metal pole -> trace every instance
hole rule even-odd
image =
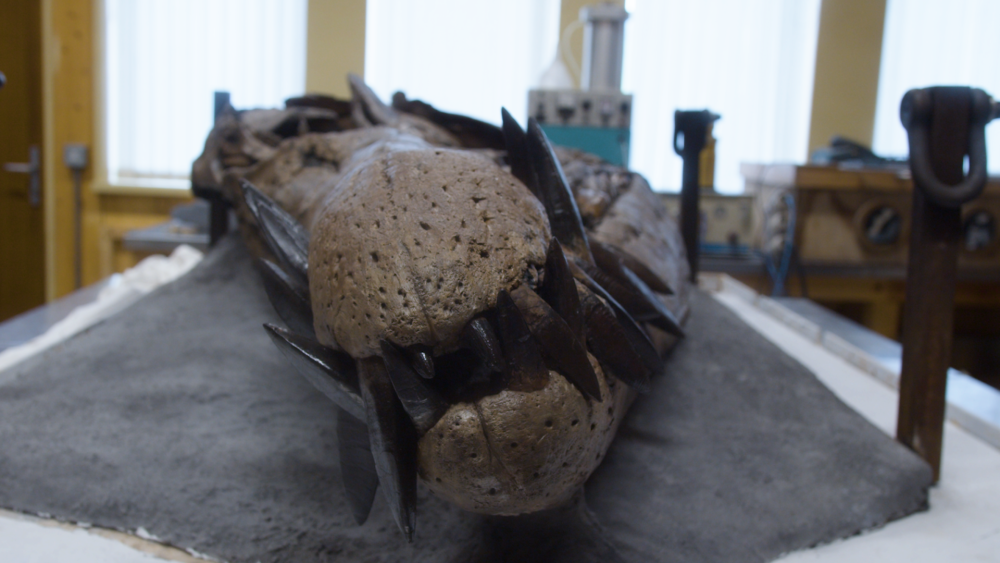
[[[88,149],[86,145],[75,143],[66,143],[63,148],[64,164],[72,171],[73,185],[74,211],[74,277],[76,290],[82,287],[82,175],[89,162]]]
[[[73,169],[74,197],[74,270],[75,288],[79,290],[82,286],[82,223],[81,170],[77,169]]]
[[[698,183],[699,174],[698,157],[685,156],[683,160],[682,185],[680,199],[680,222],[681,232],[685,247],[690,269],[690,280],[695,283],[699,267],[699,256],[700,252],[699,243],[700,219],[699,199],[700,191]]]
[[[979,195],[985,185],[986,175],[984,126],[990,117],[991,101],[984,92],[965,87],[937,87],[907,92],[901,105],[901,119],[908,132],[913,180],[913,215],[904,310],[903,349],[897,429],[897,440],[914,450],[931,465],[935,482],[939,479],[941,458],[947,375],[951,360],[954,297],[957,272],[957,260],[962,234],[960,206]],[[969,176],[963,170],[966,155],[969,159]]]
[[[230,207],[229,202],[225,200],[221,194],[213,192],[208,199],[210,208],[209,225],[209,242],[210,246],[214,246],[229,230],[229,211]],[[216,91],[213,98],[214,104],[214,116],[213,123],[218,120],[222,114],[230,104],[230,96],[229,92],[223,91]]]
[[[707,110],[695,111],[679,111],[675,113],[674,150],[683,160],[682,182],[680,200],[680,228],[690,269],[690,281],[696,282],[699,262],[699,245],[700,219],[699,198],[700,154],[706,143],[709,128],[720,116]]]

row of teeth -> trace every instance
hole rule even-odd
[[[608,372],[640,392],[648,391],[651,375],[662,367],[661,359],[640,323],[647,323],[680,338],[683,334],[677,321],[655,294],[671,294],[671,288],[640,261],[617,248],[588,240],[573,196],[552,147],[537,123],[531,119],[526,134],[504,109],[503,128],[511,170],[544,205],[553,232],[539,293],[526,284],[498,291],[495,308],[471,320],[463,332],[465,344],[478,358],[479,371],[487,373],[495,388],[530,388],[539,381],[547,381],[549,368],[565,376],[584,396],[601,401],[600,383],[587,354],[592,354]],[[387,340],[380,341],[381,356],[354,360],[349,355],[315,341],[308,277],[309,234],[294,218],[248,182],[242,181],[244,200],[277,263],[261,258],[259,268],[271,303],[291,330],[265,324],[269,336],[301,374],[339,406],[338,440],[347,495],[359,524],[367,518],[377,485],[381,484],[400,529],[411,540],[415,522],[416,448],[417,438],[432,427],[450,406],[443,388],[455,378],[439,373],[429,346],[400,347]]]

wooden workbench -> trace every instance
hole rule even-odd
[[[886,170],[783,164],[745,164],[740,167],[746,181],[746,193],[756,195],[755,211],[765,244],[781,245],[789,217],[784,195],[791,194],[794,199],[795,217],[793,241],[805,273],[808,297],[890,338],[898,338],[902,321],[902,304],[905,298],[906,265],[909,248],[912,184],[908,169]],[[964,222],[980,213],[992,218],[993,239],[975,249],[966,248],[959,254],[959,281],[955,298],[956,309],[953,365],[974,374],[996,386],[1000,385],[1000,280],[1000,237],[997,228],[1000,217],[1000,178],[991,178],[982,196],[962,208]],[[771,280],[764,274],[735,275],[760,292],[770,293]],[[791,268],[787,284],[789,295],[803,295],[795,268]],[[886,213],[881,224],[877,216]],[[880,232],[876,224],[886,225]]]

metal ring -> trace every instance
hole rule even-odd
[[[969,173],[963,181],[953,186],[945,184],[937,178],[930,164],[929,145],[929,136],[931,104],[931,89],[912,89],[904,95],[900,108],[900,119],[907,132],[910,151],[909,159],[915,185],[922,190],[929,200],[943,207],[956,208],[980,195],[986,185],[987,177],[985,126],[992,116],[991,98],[982,89],[970,89],[972,98],[972,118],[969,125],[968,144]]]

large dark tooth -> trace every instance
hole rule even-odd
[[[576,337],[567,322],[539,296],[526,285],[522,285],[509,294],[523,315],[531,333],[542,345],[543,355],[551,360],[554,368],[562,374],[585,395],[599,401],[601,397],[599,380],[590,362],[584,343]]]
[[[382,491],[398,526],[408,541],[412,542],[416,519],[417,447],[417,436],[396,395],[382,359],[378,357],[371,357],[358,361],[358,371],[361,393],[364,403],[371,450]]]
[[[644,364],[654,373],[658,373],[663,368],[663,362],[648,336],[631,315],[612,296],[609,292],[586,273],[575,262],[569,261],[570,271],[589,289],[604,300],[611,308],[615,316],[636,353],[641,357]]]
[[[293,272],[304,284],[308,285],[308,256],[309,234],[292,216],[247,181],[240,180],[246,204],[256,220],[270,249],[289,272]]]
[[[596,266],[583,263],[576,264],[592,279],[603,288],[637,320],[644,321],[653,314],[653,310],[643,297],[635,290],[615,276]]]
[[[448,404],[434,389],[430,388],[405,359],[398,348],[393,344],[385,340],[381,340],[380,345],[389,378],[406,412],[412,420],[419,434],[422,435],[433,426],[448,409]]]
[[[650,387],[650,369],[644,364],[641,356],[636,352],[623,328],[616,319],[611,309],[595,295],[584,287],[581,287],[581,302],[586,319],[587,343],[590,352],[619,379],[640,393],[647,393]]]
[[[655,292],[671,295],[673,291],[666,282],[651,270],[645,263],[618,247],[598,242],[592,239],[589,242],[596,265],[614,275],[621,277],[620,266],[626,267],[632,271]]]
[[[678,337],[683,337],[683,332],[673,315],[652,291],[632,272],[624,266],[619,267],[624,279],[619,279],[598,267],[584,263],[579,266],[594,280],[604,288],[625,308],[634,319],[643,322],[648,322]]]
[[[343,409],[338,409],[337,433],[341,472],[345,494],[358,525],[362,524],[366,521],[372,506],[379,481],[371,449],[368,429],[366,424]]]
[[[541,289],[541,296],[558,312],[571,328],[574,335],[582,342],[584,341],[584,324],[580,301],[576,288],[576,284],[568,266],[566,257],[558,240],[554,236],[550,241],[546,262],[544,283]]]
[[[529,118],[527,134],[528,157],[538,180],[538,195],[546,209],[552,231],[564,246],[577,256],[588,262],[593,263],[583,224],[576,202],[554,150],[535,119]]]
[[[506,290],[501,290],[498,294],[496,305],[499,331],[504,350],[510,386],[515,389],[540,389],[548,380],[548,370],[536,341],[533,337],[519,309]]]
[[[504,372],[505,364],[500,342],[488,320],[483,317],[477,317],[470,321],[463,330],[463,337],[479,358],[484,366],[491,372]]]
[[[528,157],[528,152],[526,135],[519,125],[506,109],[502,107],[502,127],[508,159],[511,165],[512,174],[528,187],[530,191],[538,197],[538,181]]]
[[[264,287],[272,306],[281,318],[293,332],[306,335],[314,335],[313,318],[308,288],[302,285],[300,281],[287,275],[279,266],[266,259],[259,259],[257,263],[263,282]]]
[[[631,287],[638,291],[644,297],[648,304],[652,306],[656,313],[649,321],[653,325],[679,338],[683,338],[685,334],[678,321],[674,315],[653,292],[631,269],[623,266],[622,271],[628,278],[631,283]]]
[[[359,419],[363,419],[365,415],[364,404],[360,395],[357,376],[352,360],[345,354],[331,349],[310,338],[296,334],[271,324],[264,324],[265,328],[274,343],[303,377],[340,407]]]
[[[408,347],[406,352],[412,366],[416,373],[425,379],[433,379],[435,374],[432,351],[429,346],[419,344]]]

